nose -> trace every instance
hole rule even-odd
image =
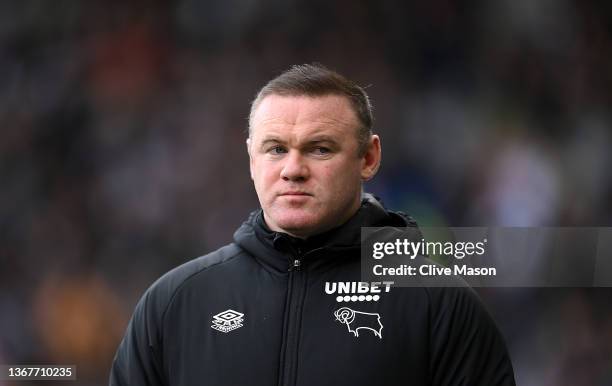
[[[283,166],[281,172],[281,178],[286,181],[305,181],[309,176],[309,169],[302,155],[297,151],[290,151],[285,158]]]

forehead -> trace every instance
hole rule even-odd
[[[252,135],[257,137],[274,132],[285,133],[289,131],[296,134],[308,134],[322,131],[340,135],[345,134],[354,134],[359,123],[357,116],[349,101],[346,97],[337,95],[329,95],[313,97],[307,96],[291,96],[269,95],[263,99],[257,107],[252,118]]]

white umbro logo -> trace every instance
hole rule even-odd
[[[243,326],[244,320],[244,314],[231,309],[227,310],[213,316],[212,324],[211,327],[216,330],[226,333],[230,331],[234,330]]]

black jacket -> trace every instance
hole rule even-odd
[[[359,211],[347,223],[336,229],[304,241],[267,230],[260,211],[253,213],[234,235],[235,242],[205,256],[192,260],[167,273],[153,284],[139,301],[112,365],[110,384],[115,385],[283,386],[448,385],[482,386],[514,385],[513,371],[504,343],[493,322],[470,288],[388,288],[382,284],[367,287],[360,283],[360,226],[417,226],[408,217],[387,211],[372,196],[366,196]]]

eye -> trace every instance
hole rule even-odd
[[[331,149],[322,146],[318,146],[313,148],[313,152],[316,154],[321,155],[326,155],[331,153]]]
[[[268,149],[268,153],[270,153],[274,155],[277,155],[287,153],[287,150],[283,147],[279,145],[277,145]]]

